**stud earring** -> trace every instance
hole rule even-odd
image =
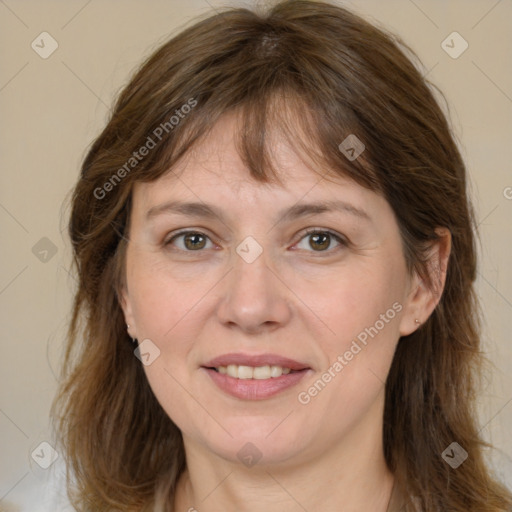
[[[131,338],[133,343],[136,343],[137,341],[137,339],[132,337],[130,333],[128,331],[128,334]],[[127,328],[129,331],[130,327],[130,324],[127,324]]]
[[[415,323],[418,324],[422,323],[417,319],[415,319]]]

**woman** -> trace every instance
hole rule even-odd
[[[410,50],[397,39],[342,8],[322,2],[283,1],[264,14],[234,8],[201,20],[166,43],[148,59],[121,93],[109,123],[90,149],[74,192],[70,228],[79,280],[65,361],[68,371],[55,403],[55,415],[68,464],[72,502],[77,510],[228,511],[320,510],[335,511],[504,511],[512,508],[512,494],[485,467],[473,403],[480,364],[478,314],[474,287],[476,268],[473,210],[466,192],[466,171],[446,120],[428,85],[405,52]]]

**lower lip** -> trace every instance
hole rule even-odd
[[[262,400],[274,396],[283,391],[297,384],[309,371],[309,369],[294,372],[274,378],[262,379],[240,379],[231,377],[226,374],[222,374],[212,369],[203,367],[213,381],[220,389],[228,394],[237,398],[249,400]]]

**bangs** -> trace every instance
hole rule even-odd
[[[119,128],[112,152],[124,158],[143,143],[155,127],[167,123],[166,133],[133,174],[130,181],[152,181],[169,171],[214,129],[222,116],[235,114],[237,118],[236,149],[253,179],[262,182],[280,182],[273,154],[273,142],[278,134],[319,177],[340,176],[351,178],[360,185],[377,192],[383,189],[379,155],[382,151],[382,136],[378,121],[385,113],[389,117],[386,84],[379,78],[368,82],[371,66],[369,62],[361,62],[361,70],[353,62],[356,46],[343,49],[325,34],[314,44],[309,31],[318,29],[313,21],[308,19],[304,28],[294,24],[292,30],[279,20],[279,16],[271,23],[243,9],[228,16],[213,17],[173,40],[148,60],[132,81],[138,86],[120,99],[116,109],[120,118],[116,124]],[[364,146],[364,152],[351,159],[338,147],[345,141],[356,137]],[[177,111],[192,99],[196,102],[195,107],[171,128],[169,121]],[[346,34],[336,33],[351,46],[359,29],[347,27]],[[195,40],[193,52],[185,36]],[[372,53],[373,49],[364,44],[361,51]],[[214,40],[205,36],[209,32],[216,34]],[[239,24],[237,31],[229,27]]]
[[[378,193],[382,193],[382,187],[371,161],[367,145],[360,156],[351,161],[338,147],[347,137],[355,135],[360,140],[364,138],[350,112],[343,116],[347,120],[340,125],[338,112],[330,113],[322,109],[323,100],[289,87],[278,89],[267,94],[253,94],[237,104],[221,105],[213,97],[203,104],[199,104],[155,154],[155,159],[144,173],[139,173],[136,181],[151,182],[166,174],[175,172],[175,167],[183,160],[215,130],[219,121],[228,116],[235,116],[234,144],[238,154],[249,172],[249,176],[258,182],[283,185],[278,165],[274,156],[276,145],[283,141],[311,171],[318,175],[318,180],[343,177],[351,179],[360,185]]]

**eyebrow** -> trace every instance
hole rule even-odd
[[[280,221],[290,221],[302,217],[324,213],[335,212],[347,213],[361,219],[372,222],[370,215],[364,210],[346,202],[339,200],[332,201],[323,201],[311,203],[296,204],[287,209],[280,210],[277,216]],[[167,213],[173,213],[186,216],[210,219],[218,219],[225,223],[225,216],[222,211],[215,206],[200,202],[185,202],[177,200],[164,203],[153,207],[148,210],[146,214],[146,219],[149,220],[159,215]]]

